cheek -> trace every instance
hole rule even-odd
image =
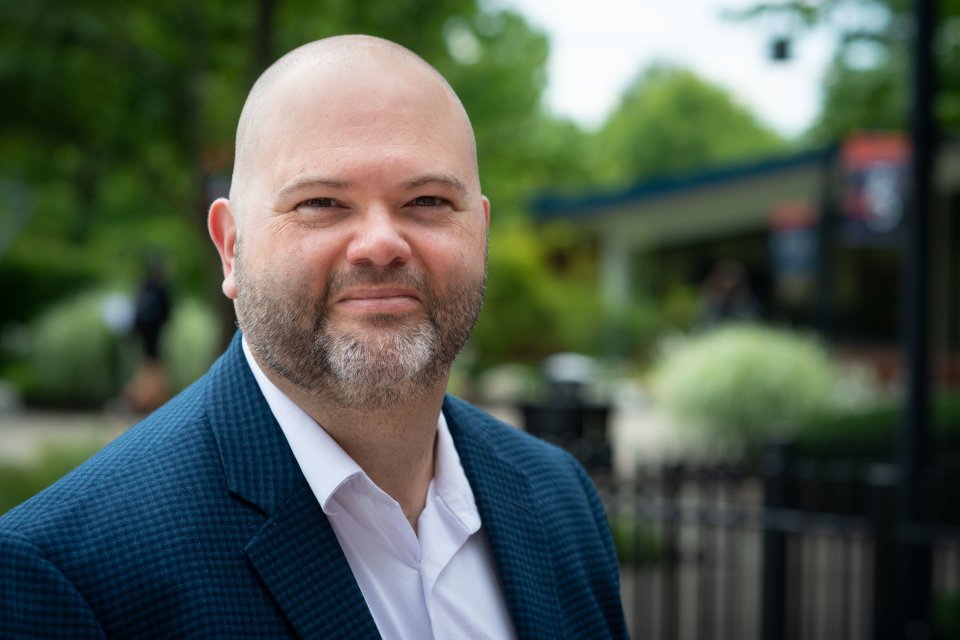
[[[462,287],[473,282],[482,276],[486,263],[485,244],[483,239],[464,240],[463,238],[454,239],[446,238],[435,238],[433,242],[427,243],[421,255],[428,273],[433,277],[439,286],[445,289]]]
[[[245,286],[255,285],[269,293],[283,297],[294,295],[299,298],[313,299],[322,293],[326,272],[317,264],[317,260],[299,244],[290,243],[257,247],[256,252],[244,246],[243,261]]]

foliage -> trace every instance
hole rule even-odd
[[[656,530],[648,526],[641,526],[634,517],[612,517],[609,522],[613,541],[618,560],[621,566],[646,566],[658,564],[663,560],[664,553],[662,541]]]
[[[556,284],[548,270],[543,246],[527,227],[514,227],[508,230],[491,233],[489,253],[489,269],[484,308],[471,339],[471,346],[474,351],[476,370],[483,370],[494,364],[509,361],[536,362],[562,347],[561,328],[562,315],[556,307],[557,298],[548,290]]]
[[[805,29],[821,25],[830,25],[842,32],[824,87],[824,100],[819,117],[811,129],[809,138],[816,142],[832,142],[857,129],[902,129],[906,127],[910,105],[908,87],[910,83],[914,5],[904,0],[826,0],[822,2],[759,3],[739,16],[752,19],[775,13],[793,15],[799,28],[795,36]],[[957,30],[960,23],[960,0],[942,0],[937,3],[937,34],[933,49],[938,78],[938,91],[935,97],[935,110],[941,128],[960,129],[960,38]]]
[[[31,254],[42,245],[46,255],[82,251],[98,257],[108,275],[135,273],[138,259],[157,241],[169,251],[177,287],[194,294],[216,289],[217,270],[204,232],[205,204],[219,177],[229,173],[234,126],[250,82],[273,58],[307,41],[332,34],[357,32],[385,36],[413,48],[447,75],[473,116],[478,142],[495,200],[514,203],[502,211],[516,210],[531,171],[524,135],[539,122],[539,99],[545,81],[546,39],[513,13],[484,11],[475,0],[390,0],[364,4],[335,0],[320,4],[291,0],[258,3],[194,2],[175,0],[157,5],[114,3],[110,10],[88,1],[65,4],[52,13],[42,4],[5,4],[0,11],[0,72],[0,93],[14,98],[0,102],[0,155],[5,159],[2,179],[10,178],[31,196],[30,216],[13,246]]]
[[[638,360],[644,357],[648,349],[665,327],[663,310],[656,304],[645,299],[639,299],[627,305],[604,309],[594,333],[598,338],[596,344],[585,352],[605,356],[612,360]]]
[[[82,2],[62,6],[52,13],[44,5],[6,4],[0,14],[0,59],[16,63],[0,65],[0,91],[17,99],[3,101],[0,114],[0,153],[5,159],[5,172],[24,185],[32,197],[31,217],[11,250],[48,255],[84,253],[98,258],[102,276],[135,272],[136,261],[150,243],[149,234],[154,219],[170,219],[178,230],[168,236],[179,238],[196,236],[202,227],[195,205],[199,189],[193,169],[198,118],[191,80],[195,39],[169,37],[175,33],[192,32],[193,17],[207,18],[203,10],[195,17],[185,3],[149,7],[118,3],[108,12],[96,3]],[[201,255],[185,251],[180,260],[184,277],[200,272]]]
[[[799,446],[806,454],[867,459],[892,459],[895,455],[899,429],[904,417],[903,405],[885,402],[852,410],[834,409],[807,423],[796,435]],[[935,396],[932,403],[931,422],[936,451],[960,451],[960,395],[943,393]]]
[[[782,151],[786,146],[782,139],[762,124],[744,107],[736,102],[728,92],[684,69],[656,64],[641,73],[626,91],[618,107],[597,134],[595,151],[602,181],[615,184],[635,182],[639,178],[699,169],[727,162],[740,161]]]
[[[730,325],[688,339],[666,353],[655,368],[655,394],[662,406],[682,423],[698,429],[705,439],[719,444],[758,445],[772,435],[789,435],[831,407],[834,372],[825,350],[812,339],[788,331],[749,325]]]
[[[893,70],[904,66],[905,60],[899,58],[879,68],[851,69],[841,61],[834,61],[826,76],[824,84],[824,101],[819,116],[807,134],[811,140],[823,143],[829,143],[857,130],[899,130],[906,127],[907,90],[905,85],[906,75],[903,69]]]
[[[63,406],[99,406],[112,396],[124,374],[123,355],[119,339],[111,333],[102,316],[103,294],[88,291],[51,308],[28,327],[29,350],[27,364],[27,379],[20,381],[24,395],[30,402]]]
[[[0,327],[5,324],[24,323],[35,317],[54,301],[71,295],[75,292],[92,286],[102,278],[100,268],[93,255],[78,251],[58,251],[56,247],[45,247],[38,241],[31,246],[21,245],[7,257],[0,267],[0,291],[9,292],[17,291],[17,295],[0,295]]]
[[[103,444],[92,442],[88,444],[79,444],[69,447],[65,446],[51,447],[43,450],[38,458],[23,462],[0,461],[0,515],[42,490],[73,469],[99,449]]]
[[[628,306],[612,308],[602,302],[596,287],[597,274],[591,248],[586,247],[573,229],[563,226],[550,226],[535,230],[524,224],[518,223],[491,233],[489,255],[489,271],[484,308],[471,339],[474,373],[505,362],[536,364],[552,353],[568,351],[619,358],[633,358],[643,354],[664,326],[664,317],[659,308],[650,301],[640,300]]]

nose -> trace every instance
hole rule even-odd
[[[410,259],[411,248],[399,224],[388,209],[379,207],[370,207],[359,217],[356,230],[348,245],[346,258],[352,264],[371,264],[377,266],[387,266],[394,263],[404,264]]]

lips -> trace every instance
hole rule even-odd
[[[362,287],[360,288],[351,288],[339,294],[335,299],[335,306],[341,309],[363,313],[404,313],[416,309],[421,303],[419,293],[412,289],[400,287]]]

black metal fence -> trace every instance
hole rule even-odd
[[[929,633],[919,629],[917,637],[960,638],[960,461],[942,460],[930,472],[930,517],[925,524],[904,524],[897,521],[897,472],[893,465],[851,461],[820,461],[797,459],[792,446],[778,445],[758,464],[688,465],[674,464],[641,469],[631,482],[597,478],[608,509],[621,562],[624,602],[634,638],[673,640],[844,640],[901,638],[896,578],[898,546],[908,540],[932,553],[933,604],[927,620]]]

